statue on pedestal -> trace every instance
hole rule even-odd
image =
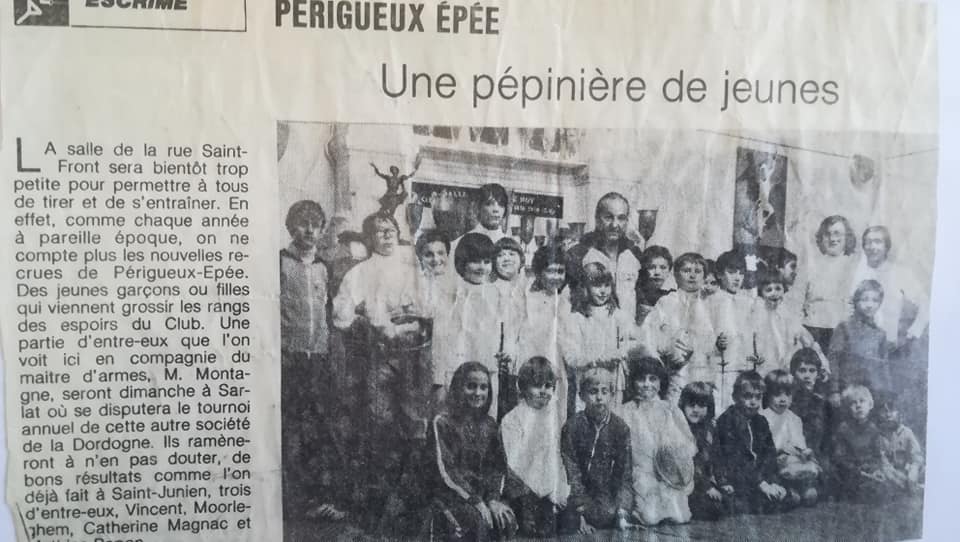
[[[412,178],[415,174],[420,165],[420,157],[418,156],[414,164],[414,169],[408,174],[401,174],[398,166],[390,166],[388,174],[381,172],[373,162],[369,162],[376,175],[382,178],[386,183],[386,190],[383,196],[378,200],[381,206],[380,213],[393,216],[397,208],[407,199],[408,193],[404,184],[406,180]]]

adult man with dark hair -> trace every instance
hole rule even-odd
[[[610,192],[600,198],[596,206],[594,231],[585,234],[579,243],[567,253],[567,277],[572,291],[580,282],[584,265],[594,262],[600,263],[614,275],[616,293],[621,307],[634,317],[636,313],[636,284],[640,273],[641,265],[635,244],[627,238],[626,231],[629,221],[630,205],[622,193]]]

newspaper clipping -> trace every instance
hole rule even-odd
[[[2,154],[7,188],[2,276],[7,498],[18,539],[32,542],[566,539],[784,540],[789,539],[901,540],[921,537],[926,471],[928,350],[937,171],[935,11],[928,4],[896,2],[623,1],[531,3],[277,0],[259,3],[185,0],[15,0],[0,8]]]

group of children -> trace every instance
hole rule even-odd
[[[913,433],[900,422],[895,397],[885,393],[875,399],[868,388],[856,384],[844,389],[842,408],[834,409],[814,391],[821,372],[819,355],[806,347],[793,354],[790,372],[778,368],[764,377],[752,370],[738,374],[732,390],[733,403],[715,420],[715,391],[711,383],[691,382],[682,389],[678,403],[667,399],[670,376],[662,361],[637,350],[629,352],[627,399],[621,403],[614,373],[598,366],[581,373],[578,389],[583,406],[558,429],[551,414],[558,377],[546,358],[532,357],[519,370],[520,403],[505,415],[499,426],[489,414],[493,375],[482,363],[466,362],[454,372],[444,410],[432,422],[429,445],[431,456],[428,480],[434,533],[450,538],[483,540],[515,534],[542,538],[567,533],[716,519],[729,515],[782,512],[798,506],[812,506],[825,497],[863,502],[877,502],[908,495],[922,489],[923,454]]]
[[[691,252],[674,259],[666,248],[652,245],[640,253],[641,273],[635,289],[636,306],[620,306],[614,272],[597,261],[573,266],[561,246],[548,243],[538,249],[525,273],[526,255],[517,240],[469,232],[452,243],[439,231],[424,232],[415,243],[417,271],[402,269],[404,258],[395,241],[399,228],[392,216],[369,217],[368,240],[379,260],[363,268],[365,276],[347,270],[342,293],[334,293],[332,322],[344,330],[378,318],[389,323],[391,344],[403,345],[401,323],[430,322],[429,351],[417,362],[377,349],[392,360],[368,359],[377,383],[375,398],[427,416],[401,444],[418,450],[421,462],[405,470],[429,475],[413,482],[431,519],[430,528],[448,537],[481,540],[520,532],[531,536],[717,518],[732,514],[777,512],[830,497],[870,501],[921,489],[924,457],[913,432],[900,422],[885,356],[889,346],[872,319],[884,296],[876,281],[863,281],[853,294],[853,315],[836,329],[829,344],[820,345],[802,325],[803,300],[795,292],[797,258],[783,249],[755,268],[736,250],[723,253],[713,262]],[[310,300],[327,294],[312,251],[298,252],[297,244],[307,245],[323,225],[322,210],[313,209],[287,223],[294,241],[282,263],[281,289],[284,299],[310,310],[310,327],[325,316]],[[393,373],[412,370],[413,362],[432,393],[410,393],[413,385]],[[290,351],[284,337],[284,364],[301,368],[324,361]],[[373,424],[357,419],[353,427],[377,427],[376,434],[363,446],[375,445],[396,422]],[[345,506],[323,503],[321,517],[342,518]],[[307,388],[307,378],[284,378],[285,386]],[[283,313],[293,331],[309,322]],[[301,431],[285,431],[285,461],[288,436],[295,441]],[[339,297],[354,296],[347,311]],[[677,289],[667,289],[671,270]]]
[[[674,262],[667,248],[652,245],[641,253],[642,272],[636,288],[636,306],[624,307],[619,301],[614,272],[597,261],[576,268],[575,286],[569,289],[571,266],[560,246],[547,244],[534,254],[529,280],[523,272],[520,244],[508,237],[494,243],[482,234],[470,233],[458,240],[453,258],[456,275],[423,263],[421,267],[434,275],[423,290],[430,295],[427,310],[436,322],[433,339],[435,385],[444,386],[460,363],[478,359],[492,370],[501,368],[493,362],[509,358],[508,372],[515,376],[519,361],[539,354],[556,362],[561,387],[570,389],[566,396],[572,405],[576,401],[575,384],[567,387],[567,375],[589,367],[598,359],[621,359],[630,348],[644,347],[649,354],[662,358],[671,370],[675,398],[685,382],[708,381],[716,387],[721,406],[728,406],[732,382],[741,371],[756,370],[764,374],[777,369],[788,370],[790,356],[800,348],[812,348],[819,357],[826,376],[835,373],[831,383],[836,394],[842,385],[857,383],[873,388],[888,388],[890,379],[886,359],[891,344],[873,320],[883,298],[883,288],[874,280],[863,281],[852,294],[853,315],[839,325],[830,342],[819,344],[803,324],[803,300],[794,289],[797,257],[785,249],[748,271],[747,257],[736,249],[723,253],[714,262],[694,253],[683,254]],[[423,234],[416,245],[420,260],[450,249],[440,233]],[[620,366],[617,387],[623,391],[625,370]],[[664,287],[672,269],[676,290]],[[754,280],[749,290],[743,287],[748,272]],[[495,396],[493,412],[499,407]]]

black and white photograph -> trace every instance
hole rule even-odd
[[[742,132],[281,122],[277,124],[281,336],[281,443],[284,540],[291,542],[338,539],[515,540],[662,540],[913,539],[922,535],[927,413],[928,326],[935,223],[937,136],[863,132]]]

